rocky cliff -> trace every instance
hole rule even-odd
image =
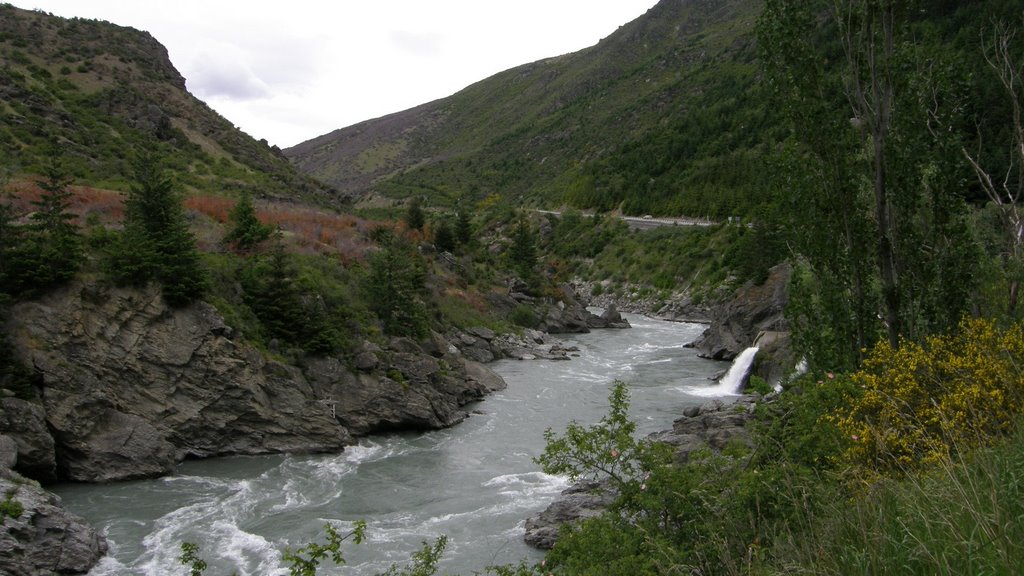
[[[441,428],[458,422],[467,416],[462,406],[506,385],[500,377],[481,364],[466,357],[437,333],[420,342],[399,338],[380,344],[364,343],[350,366],[340,358],[306,358],[293,365],[272,358],[237,339],[214,308],[201,302],[177,310],[167,307],[155,286],[145,290],[119,289],[81,280],[37,300],[14,305],[5,328],[13,344],[15,356],[38,375],[38,399],[24,400],[0,389],[0,499],[7,498],[18,514],[5,513],[0,526],[0,573],[19,575],[80,574],[86,572],[107,552],[105,540],[79,518],[62,509],[59,499],[29,479],[100,482],[166,475],[184,458],[237,454],[341,450],[356,435],[384,430]]]
[[[337,358],[307,359],[298,366],[277,361],[237,339],[213,307],[201,302],[182,309],[168,309],[155,287],[145,290],[117,289],[93,283],[76,283],[36,301],[20,303],[12,308],[8,328],[18,357],[39,375],[41,402],[29,408],[2,411],[0,430],[25,430],[28,411],[43,417],[52,438],[52,456],[44,442],[19,441],[19,470],[44,480],[109,481],[166,474],[183,458],[236,454],[338,450],[352,442],[352,435],[397,428],[436,428],[450,425],[466,417],[460,407],[503,385],[502,380],[484,367],[465,359],[439,336],[423,343],[397,339],[368,353],[375,359],[353,370]]]
[[[786,333],[788,329],[783,313],[788,296],[787,289],[792,267],[788,264],[781,264],[772,268],[766,281],[759,285],[749,283],[741,287],[733,294],[712,309],[709,328],[693,344],[701,357],[719,360],[732,360],[747,347],[752,346],[759,335],[765,332]],[[778,336],[773,341],[780,341]]]

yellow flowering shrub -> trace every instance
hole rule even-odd
[[[864,466],[882,473],[911,469],[945,460],[956,450],[978,445],[1009,430],[1024,409],[1024,363],[1024,332],[1019,324],[1002,331],[990,320],[968,319],[962,322],[956,335],[930,337],[923,345],[905,341],[897,351],[886,342],[879,343],[857,372],[851,376],[857,394],[850,401],[848,410],[833,412],[827,416],[851,442],[840,458],[850,464]]]

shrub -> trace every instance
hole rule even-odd
[[[864,362],[861,370],[852,376],[853,390],[850,409],[835,412],[829,417],[852,442],[842,455],[844,461],[884,473],[915,468],[945,461],[956,451],[981,444],[1006,433],[1024,409],[1024,380],[1018,367],[1024,359],[1024,331],[1019,324],[1000,331],[991,320],[969,319],[963,321],[954,335],[930,337],[921,345],[905,340],[897,350],[884,341],[877,345]]]
[[[533,308],[524,304],[519,304],[511,313],[509,317],[509,321],[518,326],[526,328],[532,328],[536,326],[539,320]]]

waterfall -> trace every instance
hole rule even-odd
[[[721,378],[716,386],[708,388],[689,387],[686,391],[693,395],[709,397],[736,395],[742,392],[741,388],[746,380],[754,359],[759,349],[758,347],[749,347],[739,354],[726,374]]]

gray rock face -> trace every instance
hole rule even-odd
[[[58,497],[43,490],[34,483],[12,472],[0,470],[0,500],[10,497],[21,505],[22,511],[18,518],[5,517],[0,524],[0,574],[15,576],[38,576],[86,574],[107,551],[107,541],[80,518],[64,510]]]
[[[714,310],[710,326],[692,346],[696,348],[701,357],[719,360],[732,360],[747,347],[751,346],[758,334],[764,331],[783,331],[787,329],[783,314],[783,310],[787,300],[787,286],[792,268],[786,263],[772,268],[767,280],[761,286],[746,285],[737,290],[733,297]]]
[[[693,452],[706,448],[716,452],[721,451],[733,442],[740,442],[752,448],[752,441],[746,426],[753,417],[753,410],[760,396],[756,395],[740,396],[732,403],[727,404],[719,400],[712,401],[701,406],[688,408],[682,417],[674,421],[672,429],[655,433],[649,436],[650,440],[667,443],[675,448],[677,462],[685,463]]]
[[[600,515],[614,502],[616,495],[614,491],[607,483],[590,481],[579,483],[563,491],[557,500],[541,513],[528,519],[525,524],[525,532],[524,539],[526,543],[540,549],[552,549],[557,541],[560,529],[563,524],[580,521]]]
[[[339,422],[355,435],[402,429],[434,429],[450,426],[463,420],[468,414],[461,408],[471,402],[482,399],[485,394],[506,387],[503,379],[480,363],[462,357],[442,336],[434,334],[422,347],[430,349],[432,354],[425,353],[419,344],[406,339],[394,339],[387,350],[378,351],[388,367],[384,374],[370,373],[349,374],[336,359],[326,358],[307,360],[306,374],[318,397],[322,398]]]
[[[258,351],[230,340],[230,330],[210,305],[199,303],[175,311],[165,306],[156,287],[146,290],[108,289],[75,283],[38,301],[20,303],[12,308],[10,329],[18,356],[43,376],[42,391],[46,422],[56,442],[59,468],[64,478],[80,481],[108,481],[165,474],[182,457],[339,449],[351,440],[348,434],[330,415],[297,368],[266,360]]]
[[[0,467],[12,468],[29,477],[44,481],[56,479],[56,461],[54,441],[47,427],[43,405],[10,397],[0,399],[0,433],[10,438],[15,444],[15,464]]]

